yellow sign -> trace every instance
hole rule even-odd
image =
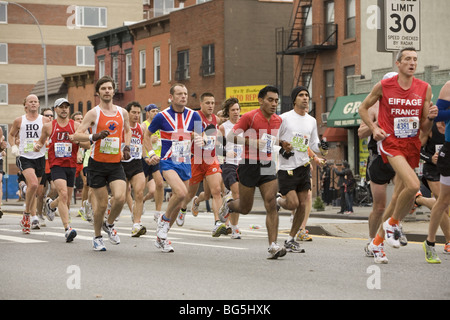
[[[367,162],[368,156],[369,158],[368,142],[368,138],[363,138],[365,139],[359,139],[360,155],[359,153],[360,169],[360,176],[362,177],[366,177]]]
[[[241,107],[241,115],[249,111],[256,109],[260,107],[258,100],[258,92],[267,85],[258,85],[256,86],[251,86],[229,87],[226,88],[226,99],[231,98],[237,98]]]

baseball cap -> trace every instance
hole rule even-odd
[[[54,103],[54,108],[61,106],[64,103],[66,103],[70,105],[69,101],[65,98],[61,98],[57,99]]]
[[[158,107],[154,104],[150,104],[148,105],[144,108],[145,112],[147,112],[154,109],[158,109]]]

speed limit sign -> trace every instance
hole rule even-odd
[[[385,40],[385,47],[386,51],[391,51],[400,50],[406,47],[413,47],[419,51],[420,49],[420,0],[385,0],[385,33],[386,31]]]

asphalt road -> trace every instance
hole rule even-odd
[[[21,216],[17,214],[5,214],[0,221],[0,299],[97,299],[210,300],[225,301],[236,300],[361,299],[450,299],[448,272],[450,257],[442,254],[442,246],[437,246],[442,265],[429,265],[425,260],[421,244],[412,242],[400,249],[385,248],[390,263],[386,265],[376,265],[372,258],[365,257],[363,248],[368,240],[361,238],[352,238],[313,236],[313,242],[301,243],[306,253],[288,253],[285,257],[275,260],[266,260],[268,243],[264,215],[254,215],[240,216],[241,240],[234,240],[225,235],[215,239],[211,235],[213,214],[201,213],[195,218],[188,214],[184,227],[173,227],[169,234],[175,253],[161,253],[154,245],[156,224],[151,213],[144,215],[143,221],[148,230],[145,236],[138,238],[130,237],[132,223],[129,214],[124,214],[116,224],[122,243],[116,246],[109,243],[105,234],[106,253],[92,251],[93,226],[79,218],[73,218],[72,225],[79,234],[73,243],[65,243],[63,229],[58,217],[46,226],[27,235],[22,234],[19,224]],[[279,242],[283,244],[290,226],[289,216],[280,216],[280,229]],[[349,221],[359,225],[366,229],[366,221]],[[256,230],[250,229],[250,224],[259,224],[263,228]]]

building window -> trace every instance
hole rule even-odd
[[[117,54],[113,57],[112,73],[112,77],[116,85],[116,91],[120,91],[119,72],[119,58]]]
[[[8,62],[8,45],[5,43],[0,43],[0,64],[7,64]]]
[[[0,105],[7,105],[8,103],[8,85],[6,84],[0,84]]]
[[[103,59],[99,59],[98,62],[99,78],[102,78],[105,74],[105,60]]]
[[[304,32],[303,39],[303,46],[308,46],[312,45],[313,41],[313,26],[312,9],[310,5],[308,10],[306,6],[301,10],[304,12],[308,12],[306,19]]]
[[[87,111],[88,111],[92,109],[92,103],[89,99],[89,101],[87,101]]]
[[[1,4],[0,2],[0,23],[7,23],[7,3],[2,2]]]
[[[214,44],[210,44],[202,47],[202,63],[200,71],[201,76],[207,76],[214,75],[215,73],[215,46]]]
[[[172,11],[174,10],[174,0],[154,0],[154,17],[162,16],[163,15],[168,14]]]
[[[83,102],[81,101],[79,101],[78,106],[78,111],[82,113],[83,113]]]
[[[76,6],[76,25],[80,27],[107,27],[107,8],[97,7],[92,7]]]
[[[77,66],[95,66],[95,56],[94,47],[92,46],[77,46]]]
[[[335,97],[334,90],[334,70],[327,70],[329,71],[325,71],[325,79],[326,83],[325,84],[325,112],[330,112],[334,104]]]
[[[330,2],[326,2],[326,17],[325,21],[326,25],[326,30],[325,39],[328,39],[333,34],[335,30],[335,25],[334,27],[335,21],[335,12],[334,3],[335,2],[331,1]]]
[[[353,38],[355,38],[356,34],[356,13],[355,0],[347,0],[346,3],[346,39]]]
[[[143,50],[139,52],[139,84],[140,86],[144,86],[146,83],[146,52],[147,51]]]
[[[132,85],[132,53],[127,53],[126,56],[126,72],[125,87],[126,89],[130,89]]]
[[[155,47],[154,50],[154,83],[160,83],[161,79],[161,73],[160,75],[161,66],[160,47]]]
[[[190,78],[189,71],[189,50],[185,50],[183,51],[179,51],[177,54],[178,62],[177,60],[176,80],[185,80]]]

